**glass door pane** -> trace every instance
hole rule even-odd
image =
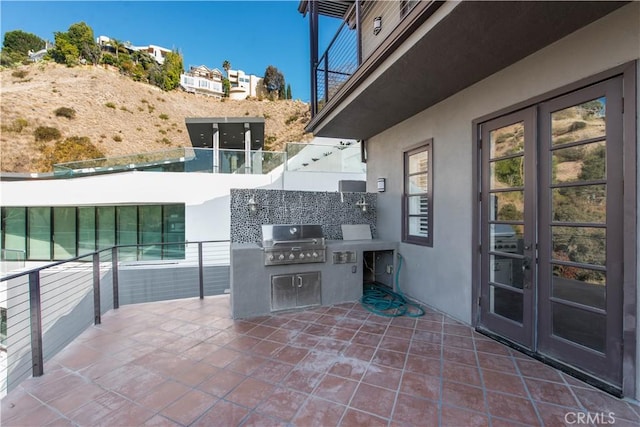
[[[116,245],[115,230],[115,207],[111,206],[102,206],[96,208],[97,214],[97,227],[98,249],[103,249],[112,247]]]
[[[54,227],[53,226],[54,257],[55,260],[61,260],[71,258],[76,256],[76,221],[75,208],[71,207],[53,207]]]
[[[164,208],[164,231],[165,243],[181,242],[179,243],[185,242],[185,210],[184,205],[166,205]],[[185,255],[185,248],[184,244],[176,244],[174,245],[164,245],[164,250],[163,257],[166,259],[184,259]]]
[[[96,211],[95,207],[78,207],[78,255],[81,255],[85,253],[96,251]]]
[[[162,206],[140,206],[139,211],[140,252],[139,259],[161,259],[162,245],[149,245],[156,243],[162,243]]]
[[[51,209],[48,207],[32,207],[28,209],[28,228],[29,232],[28,241],[28,259],[33,260],[51,260]]]
[[[129,245],[134,245],[120,248],[119,253],[121,260],[136,260],[137,258],[138,231],[137,222],[137,206],[118,206],[116,209],[116,223],[117,227],[116,234],[116,241],[118,246]]]
[[[4,244],[3,249],[6,249],[5,257],[12,256],[10,253],[14,251],[21,251],[23,261],[26,249],[26,208],[22,207],[8,207],[3,209],[5,217],[4,218]],[[18,252],[14,252],[13,255],[19,257]]]

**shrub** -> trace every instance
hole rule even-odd
[[[57,142],[52,146],[44,145],[41,149],[43,155],[41,163],[44,169],[51,170],[54,164],[64,163],[81,160],[85,160],[105,157],[105,154],[92,143],[88,137],[83,137],[73,136]]]
[[[300,114],[296,113],[290,116],[285,120],[285,124],[288,125],[292,123],[293,123],[299,119],[299,115]]]
[[[65,107],[61,107],[55,110],[55,115],[59,117],[65,117],[69,119],[71,119],[75,118],[76,112],[73,108]]]
[[[112,102],[108,102],[104,104],[106,105],[105,106],[109,108],[116,109],[116,105]]]
[[[115,135],[111,138],[116,142],[121,142],[123,140],[121,136],[119,135]]]
[[[18,118],[13,121],[10,125],[4,125],[2,126],[2,130],[6,132],[11,132],[20,133],[24,128],[28,126],[28,122],[26,119],[22,118]]]
[[[167,133],[165,130],[161,129],[159,129],[159,133],[163,134],[161,135],[166,135]]]
[[[39,126],[34,132],[34,136],[36,141],[46,142],[49,141],[60,139],[62,135],[60,131],[56,128],[49,127],[43,126]]]
[[[149,104],[148,107],[148,111],[149,113],[153,113],[155,109],[155,107],[153,105]]]
[[[23,70],[16,70],[11,73],[12,77],[23,79],[27,76],[28,72],[29,71]]]
[[[166,145],[172,145],[172,141],[169,139],[165,137],[160,140],[157,141]]]
[[[169,118],[169,116],[167,114],[163,113],[159,115],[159,118],[162,120],[168,120]]]
[[[120,109],[121,110],[123,111],[132,113],[132,111],[131,111],[125,106],[121,106]]]

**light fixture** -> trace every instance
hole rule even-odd
[[[254,213],[257,211],[258,205],[253,196],[251,196],[248,201],[247,204],[250,213]]]
[[[378,35],[380,33],[382,26],[382,17],[380,16],[376,17],[375,16],[373,23],[373,33],[374,35]]]
[[[380,192],[385,192],[386,188],[386,179],[384,178],[378,178],[377,181],[377,191]]]
[[[361,201],[356,202],[356,206],[364,213],[368,211],[368,207],[369,205],[366,201],[364,195],[363,195],[360,200]]]

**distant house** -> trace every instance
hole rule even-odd
[[[132,45],[130,42],[125,42],[124,47],[127,51],[131,52],[140,51],[146,52],[150,55],[160,64],[164,64],[164,59],[167,53],[171,52],[171,50],[157,45],[137,46]],[[106,36],[99,36],[96,41],[103,51],[107,51],[116,52],[111,44],[112,39]]]
[[[230,70],[228,72],[228,78],[231,86],[230,93],[230,98],[235,99],[245,99],[248,97],[255,97],[264,96],[263,79],[260,77],[253,75],[249,75],[241,70]]]
[[[48,51],[48,50],[53,48],[55,46],[47,41],[45,41],[45,47],[35,52],[31,50],[28,51],[28,57],[30,61],[34,62],[38,62],[42,60]]]
[[[224,90],[222,82],[223,78],[222,72],[218,68],[210,69],[204,65],[198,66],[191,66],[189,70],[180,76],[180,85],[182,89],[188,92],[202,94],[217,97],[222,97],[224,94]]]

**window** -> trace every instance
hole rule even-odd
[[[433,197],[432,138],[423,144],[404,153],[404,183],[403,206],[403,242],[427,246],[433,246],[432,232],[433,228]]]
[[[401,10],[401,17],[403,17],[407,15],[415,6],[418,2],[417,0],[401,0],[400,4]]]

